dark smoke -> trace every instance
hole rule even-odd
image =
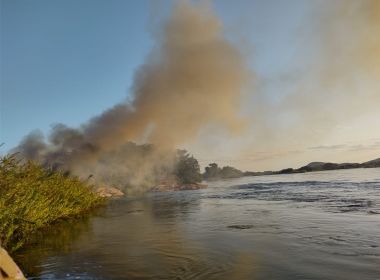
[[[187,2],[181,2],[173,8],[171,16],[163,25],[152,52],[148,56],[145,62],[136,72],[132,89],[133,102],[126,101],[116,105],[78,128],[72,128],[59,124],[53,127],[48,139],[44,139],[43,135],[34,132],[28,135],[15,150],[27,158],[38,161],[49,167],[67,170],[83,178],[93,174],[97,183],[136,186],[151,184],[174,165],[174,149],[184,143],[195,139],[201,127],[207,124],[223,125],[232,133],[238,133],[244,127],[244,123],[238,116],[240,95],[247,79],[248,72],[240,52],[223,37],[221,23],[208,7],[201,5],[192,5]],[[155,144],[153,145],[135,145],[131,141]]]

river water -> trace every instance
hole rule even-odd
[[[204,190],[149,194],[143,197],[116,200],[89,217],[59,225],[35,238],[38,242],[18,254],[17,258],[30,279],[271,279],[316,279],[353,280],[380,279],[380,169],[355,169],[301,174],[249,177],[210,183],[208,188]]]

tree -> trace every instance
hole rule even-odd
[[[212,163],[208,165],[210,166],[205,167],[205,171],[204,176],[205,179],[216,179],[221,177],[221,170],[216,163]]]
[[[198,161],[191,155],[185,150],[177,150],[177,162],[175,172],[175,174],[178,180],[181,184],[187,184],[200,183],[202,179],[202,177],[200,171],[200,167]]]
[[[224,166],[221,171],[221,177],[225,179],[230,178],[238,178],[243,176],[243,172],[233,167],[229,166]]]
[[[206,180],[221,179],[236,178],[244,176],[243,172],[233,167],[229,166],[224,166],[223,168],[217,167],[219,166],[215,163],[211,163],[210,165],[205,168],[205,172],[203,175]]]

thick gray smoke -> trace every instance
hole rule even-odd
[[[174,162],[173,151],[177,146],[196,138],[201,127],[207,124],[223,125],[232,133],[238,133],[244,126],[244,122],[237,117],[239,110],[239,98],[249,73],[238,50],[223,37],[221,23],[208,7],[201,5],[193,5],[187,2],[181,2],[174,7],[171,15],[162,27],[161,32],[156,38],[155,46],[143,65],[136,72],[132,89],[133,102],[126,101],[116,105],[78,128],[71,128],[61,124],[54,126],[47,140],[40,134],[36,133],[29,134],[16,149],[21,154],[30,159],[36,160],[47,166],[67,170],[79,176],[86,177],[92,174],[97,182],[109,184],[126,185],[147,185],[171,168]],[[155,148],[149,145],[135,145],[130,142],[135,141],[154,144]]]

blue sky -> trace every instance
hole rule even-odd
[[[16,144],[28,131],[35,129],[48,130],[51,123],[62,122],[72,126],[77,126],[91,117],[125,98],[136,66],[140,64],[152,45],[147,29],[149,13],[149,5],[147,1],[98,1],[94,0],[72,1],[27,1],[2,1],[2,67],[1,138],[8,148]]]
[[[142,63],[152,47],[152,35],[155,25],[170,9],[171,1],[163,1],[83,0],[79,1],[75,0],[2,0],[1,29],[2,40],[1,85],[1,140],[9,148],[17,144],[24,135],[35,128],[46,132],[52,123],[61,122],[71,126],[77,126],[126,97],[136,68]],[[262,48],[260,57],[251,55],[252,63],[263,74],[278,70],[281,65],[287,63],[292,51],[290,48],[280,53],[275,50],[284,41],[286,46],[286,27],[282,26],[283,19],[272,12],[275,2],[261,1],[237,1],[237,5],[229,1],[217,1],[213,5],[225,24],[227,36],[234,40],[247,39],[252,44],[257,43],[256,49]],[[302,1],[294,1],[293,6],[286,5],[282,12],[286,13],[288,29],[294,28],[298,17],[302,16]],[[268,34],[271,34],[272,39],[268,45]]]
[[[168,13],[173,1],[121,0],[1,0],[1,96],[0,143],[5,143],[0,152],[8,150],[16,145],[26,134],[35,129],[40,129],[46,134],[53,123],[62,123],[76,127],[120,101],[128,97],[135,70],[143,63],[154,44],[153,36],[159,25]],[[289,1],[263,0],[216,0],[211,3],[224,25],[225,35],[245,52],[248,64],[254,71],[258,82],[259,93],[252,89],[252,97],[246,107],[255,109],[256,98],[265,99],[267,103],[275,103],[283,99],[294,89],[291,83],[283,84],[282,79],[287,80],[289,73],[302,73],[304,59],[312,47],[307,41],[314,41],[314,34],[309,33],[313,22],[310,18],[318,1],[293,0]],[[380,138],[380,134],[368,133],[368,129],[361,134],[363,138],[353,137],[352,141],[341,142],[352,132],[344,133],[344,129],[336,135],[319,142],[310,141],[302,148],[309,152],[293,162],[298,164],[318,153],[308,147],[315,147],[347,145],[373,145]],[[300,153],[291,153],[295,149],[287,141],[283,144],[288,146],[288,152],[279,141],[272,147],[263,147],[263,149],[276,150],[269,158],[280,156],[284,159],[278,166],[289,164],[287,159]],[[252,164],[253,168],[278,167],[269,160],[264,164]],[[284,112],[284,118],[279,118],[279,122],[288,123],[292,121],[291,112]],[[216,151],[214,155],[206,156],[207,160],[211,159],[221,151]],[[255,130],[257,122],[252,122],[251,130]],[[231,141],[231,145],[240,145],[240,141]],[[360,159],[367,157],[368,153],[355,158]],[[365,127],[359,121],[356,127]],[[268,118],[275,113],[268,111]],[[365,138],[367,143],[360,142]],[[376,139],[371,142],[367,139]]]

